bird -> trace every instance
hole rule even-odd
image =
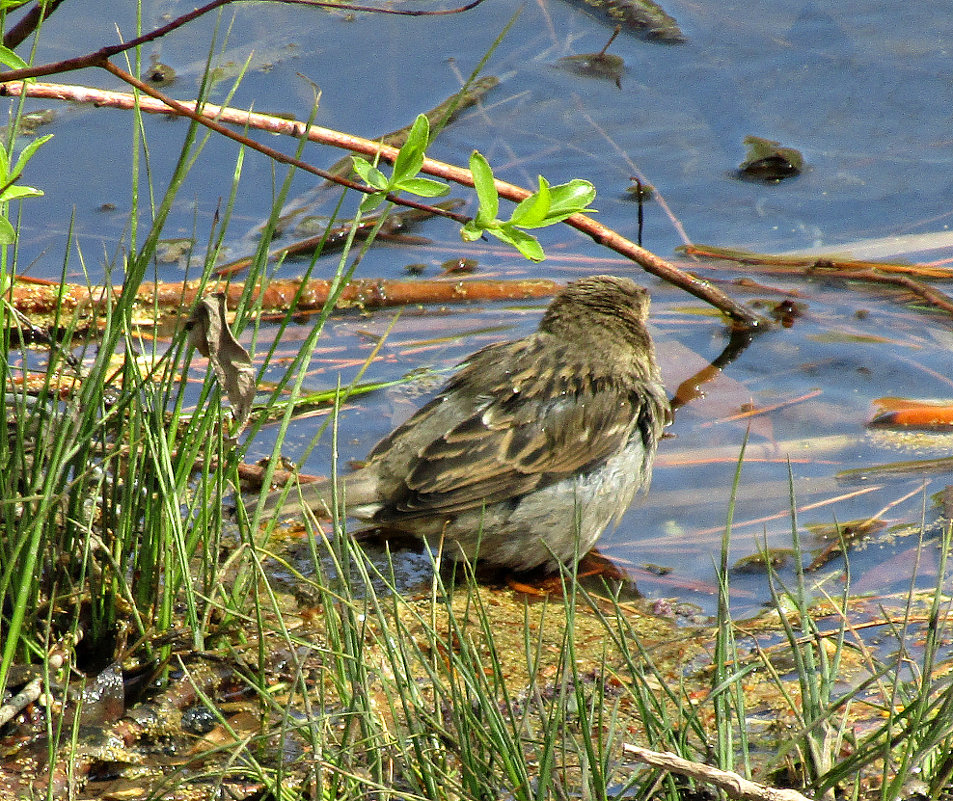
[[[522,338],[486,346],[465,359],[435,397],[373,448],[362,467],[340,480],[339,493],[348,516],[378,528],[421,539],[450,563],[465,559],[486,568],[522,573],[571,566],[588,552],[613,520],[617,523],[638,492],[648,490],[658,443],[672,415],[647,325],[650,294],[629,278],[601,275],[571,281],[555,295],[534,332]],[[266,517],[302,515],[302,503],[325,517],[332,502],[332,486],[328,481],[299,486],[299,491],[273,491],[262,501]],[[245,505],[253,515],[257,501]]]

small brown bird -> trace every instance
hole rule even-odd
[[[552,300],[535,332],[519,340],[490,345],[471,355],[435,398],[371,450],[365,466],[340,481],[347,514],[372,525],[418,536],[452,559],[478,559],[481,565],[520,571],[572,562],[590,550],[610,522],[622,516],[637,492],[648,488],[658,441],[671,413],[646,324],[650,302],[647,292],[628,279],[596,275],[570,283]],[[321,515],[332,500],[328,482],[301,486],[304,503]],[[265,501],[268,516],[301,514],[300,499],[294,490],[280,506],[280,492],[272,492]]]

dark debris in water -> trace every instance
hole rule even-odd
[[[470,274],[476,272],[479,262],[475,259],[467,257],[460,257],[447,260],[441,263],[441,269],[444,274]]]
[[[803,171],[804,161],[802,154],[794,148],[784,147],[777,141],[749,135],[743,141],[748,150],[745,160],[738,167],[738,176],[745,180],[767,183],[776,183],[788,178],[795,177]]]
[[[674,18],[652,0],[577,0],[589,8],[599,12],[610,21],[620,25],[622,29],[651,41],[669,44],[683,43],[686,39]]]
[[[611,80],[621,90],[621,79],[625,69],[625,63],[622,57],[606,53],[609,47],[621,30],[621,26],[617,25],[612,35],[606,44],[599,52],[574,55],[561,58],[557,61],[557,66],[580,76]]]
[[[151,58],[151,63],[145,71],[143,76],[146,82],[157,88],[163,88],[169,86],[175,82],[177,76],[175,70],[168,65],[160,62],[156,53]]]
[[[655,190],[654,186],[650,184],[642,182],[638,177],[632,176],[630,178],[631,183],[625,190],[627,199],[643,202],[648,202],[652,200],[654,196]]]
[[[775,548],[764,551],[760,551],[738,559],[732,567],[733,573],[762,575],[788,566],[794,556],[793,549]]]

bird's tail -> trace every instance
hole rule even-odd
[[[375,495],[375,483],[372,477],[359,470],[338,481],[338,492],[334,493],[333,483],[329,480],[300,484],[270,492],[264,498],[246,501],[244,505],[249,517],[253,517],[259,506],[262,511],[262,519],[303,517],[306,507],[319,519],[331,519],[335,501],[339,503],[342,509],[346,508],[349,515],[366,520],[370,519],[379,508]]]
[[[306,508],[310,509],[319,519],[330,519],[334,496],[331,481],[319,481],[306,484],[295,485],[270,492],[262,498],[245,501],[244,506],[250,519],[260,507],[263,521],[275,517],[284,518],[302,517]]]

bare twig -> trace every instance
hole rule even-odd
[[[629,744],[623,744],[624,753],[646,764],[716,786],[730,796],[748,801],[810,801],[808,797],[793,789],[778,789],[745,779],[735,772],[718,769],[682,758],[670,752],[659,752]]]

